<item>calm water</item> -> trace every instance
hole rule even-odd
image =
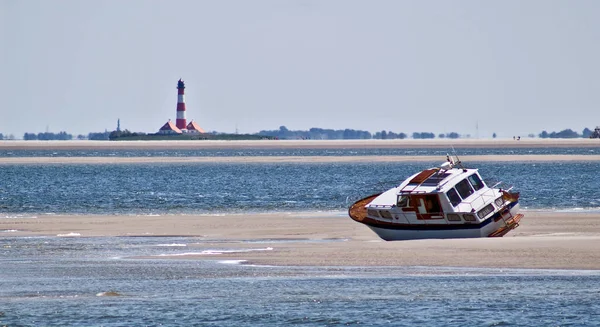
[[[275,267],[246,265],[238,262],[139,259],[140,256],[178,256],[195,251],[191,245],[205,242],[202,238],[170,237],[11,237],[11,230],[0,230],[0,326],[364,326],[600,326],[600,272],[502,269],[475,269],[408,267]],[[0,219],[56,214],[193,214],[237,212],[310,211],[326,212],[333,219],[349,219],[343,214],[351,200],[393,186],[414,172],[440,162],[425,163],[381,163],[191,164],[65,165],[0,165]],[[514,185],[522,195],[522,205],[528,209],[600,211],[599,164],[594,162],[556,163],[473,163],[485,178]],[[235,244],[224,242],[216,251],[244,251]],[[119,292],[117,297],[97,296],[109,291]],[[591,149],[573,149],[578,155]]]

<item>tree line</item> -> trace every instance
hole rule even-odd
[[[14,134],[5,135],[2,133],[0,133],[0,140],[15,140],[15,138]]]
[[[312,128],[308,130],[290,130],[284,126],[280,126],[279,130],[263,130],[255,134],[259,136],[272,137],[282,139],[368,139],[372,138],[371,132],[356,130],[351,129],[339,130],[316,128]]]
[[[276,130],[263,130],[255,135],[272,137],[280,139],[314,139],[318,140],[323,139],[404,139],[410,136],[402,132],[397,133],[395,132],[382,130],[372,134],[372,133],[363,130],[345,129],[336,130],[332,129],[312,128],[308,130],[290,130],[285,126],[280,126],[280,128]],[[411,134],[413,139],[432,139],[436,137],[435,133],[425,132],[415,132]],[[460,138],[459,134],[455,132],[444,134],[438,134],[438,138]]]
[[[285,126],[281,126],[277,130],[261,130],[260,132],[248,135],[280,139],[313,139],[317,140],[324,139],[404,139],[409,138],[408,134],[401,132],[386,131],[384,130],[373,133],[364,130],[346,129],[338,129],[340,130],[317,128],[311,128],[308,130],[290,130]],[[92,132],[87,135],[77,135],[75,139],[104,140],[110,140],[124,137],[154,135],[141,132],[131,132],[127,130],[117,131]],[[595,132],[587,128],[582,130],[581,134],[568,128],[558,132],[551,132],[543,131],[537,135],[540,138],[589,138]],[[22,140],[73,140],[73,135],[63,131],[56,133],[47,132],[39,133],[25,133]],[[436,138],[443,139],[445,138],[454,139],[465,137],[455,132],[435,134],[430,132],[415,132],[410,135],[413,139],[432,139]],[[11,140],[15,139],[14,135],[4,135],[0,132],[0,140]],[[216,131],[207,134],[221,134]],[[533,134],[529,134],[530,139],[536,136]],[[496,133],[493,133],[493,138],[496,138]]]
[[[557,132],[551,132],[549,133],[545,130],[538,134],[538,137],[543,138],[589,138],[593,133],[593,131],[588,128],[585,128],[580,135],[578,132],[571,130],[573,129],[567,129]]]
[[[62,131],[58,133],[47,132],[39,133],[25,133],[23,136],[23,140],[70,140],[74,139],[73,135]],[[76,136],[76,139],[82,140],[86,139],[91,140],[108,140],[119,136],[133,135],[144,134],[142,133],[132,133],[126,130],[125,131],[101,132],[91,132],[86,136],[81,134]],[[0,134],[0,139],[4,139],[1,133]]]
[[[73,138],[72,134],[69,134],[63,131],[57,133],[46,132],[42,133],[34,134],[36,133],[25,133],[23,137],[24,140],[72,140]]]

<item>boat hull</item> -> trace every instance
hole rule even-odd
[[[375,232],[382,240],[391,241],[425,239],[439,239],[462,238],[477,238],[490,236],[495,232],[502,229],[506,226],[505,222],[501,219],[496,222],[493,217],[480,224],[466,225],[457,225],[450,228],[438,228],[431,226],[403,228],[404,227],[391,228],[368,225],[369,228]],[[511,211],[516,217],[519,207],[518,202]],[[507,232],[514,228],[514,227],[506,230]],[[518,215],[519,219],[523,215]]]

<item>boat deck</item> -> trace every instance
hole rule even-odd
[[[371,195],[356,202],[349,208],[349,216],[354,220],[358,222],[363,222],[364,219],[367,218],[367,210],[365,206],[370,203],[373,199],[380,195],[382,193],[378,193],[378,194]]]

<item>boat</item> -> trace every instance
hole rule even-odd
[[[486,237],[501,237],[518,227],[523,215],[519,211],[519,192],[514,192],[512,187],[504,187],[502,182],[488,186],[481,177],[477,169],[465,168],[456,156],[447,156],[446,161],[438,167],[429,168],[414,174],[405,180],[401,184],[386,191],[368,196],[353,203],[350,207],[348,213],[353,220],[367,226],[385,241],[424,239],[465,238]]]

